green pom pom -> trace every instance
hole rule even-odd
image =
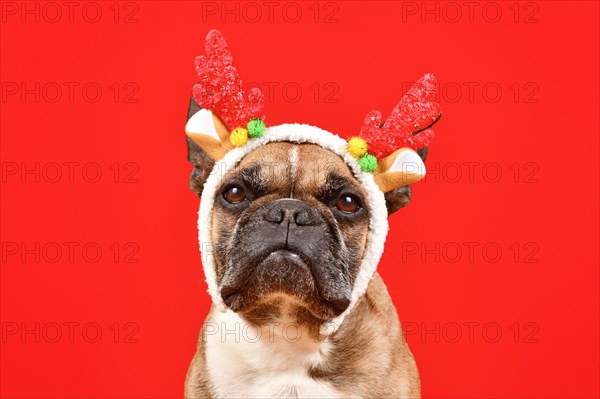
[[[264,132],[265,128],[265,125],[263,121],[259,118],[255,118],[255,119],[250,120],[247,125],[247,129],[249,134],[252,138],[258,138],[262,136]]]
[[[364,155],[359,159],[359,164],[363,172],[373,172],[377,167],[377,161],[376,157],[368,153]]]

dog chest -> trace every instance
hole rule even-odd
[[[217,314],[205,329],[205,351],[208,375],[216,397],[312,398],[341,398],[346,396],[327,382],[311,378],[308,373],[309,368],[324,362],[328,347],[327,342],[317,342],[298,326],[291,323],[281,322],[261,328],[257,328],[248,324],[235,313],[228,311]]]

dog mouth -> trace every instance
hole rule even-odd
[[[268,294],[278,292],[294,297],[305,305],[315,317],[326,319],[341,314],[349,306],[350,300],[344,297],[327,299],[319,291],[312,263],[305,254],[286,248],[282,248],[274,250],[254,263],[245,279],[239,284],[222,284],[220,291],[221,296],[226,306],[236,312],[243,311],[268,299]]]
[[[303,258],[301,254],[289,249],[278,249],[271,253],[267,258],[275,258],[275,260],[279,260],[289,262],[300,268],[308,273],[312,276],[312,273],[307,263]]]
[[[260,269],[262,265],[269,266],[272,264],[287,265],[294,268],[298,272],[306,275],[307,278],[314,280],[314,277],[307,263],[303,259],[301,255],[296,252],[289,249],[276,249],[261,260],[253,267],[251,269],[249,274],[245,279],[243,283],[235,286],[227,284],[221,288],[221,295],[224,302],[228,307],[232,308],[236,307],[236,300],[243,292],[245,287],[247,287],[249,282],[256,274]]]

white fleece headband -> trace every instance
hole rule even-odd
[[[366,191],[370,208],[370,217],[366,248],[352,291],[350,304],[346,310],[334,319],[322,326],[321,331],[325,336],[335,332],[344,319],[352,310],[358,301],[364,294],[373,276],[384,249],[384,244],[388,229],[387,212],[384,195],[375,183],[373,175],[362,171],[355,157],[351,156],[346,150],[347,142],[338,136],[317,127],[303,124],[284,124],[267,128],[261,138],[252,140],[242,147],[238,147],[228,152],[225,157],[216,163],[204,186],[200,206],[198,224],[200,248],[202,254],[203,266],[209,293],[215,305],[223,312],[227,309],[219,292],[216,271],[216,267],[211,239],[212,221],[212,211],[217,188],[227,172],[233,169],[244,157],[255,149],[269,142],[278,142],[307,143],[316,144],[337,154],[344,160]]]

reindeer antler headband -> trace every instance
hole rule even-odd
[[[233,58],[221,33],[214,29],[207,34],[205,46],[206,55],[197,57],[195,61],[198,81],[193,88],[193,98],[202,109],[195,113],[188,121],[186,129],[187,136],[216,161],[214,168],[222,173],[211,173],[204,186],[199,215],[199,232],[205,275],[213,301],[222,311],[226,308],[219,293],[214,260],[210,251],[211,241],[212,209],[216,192],[225,172],[232,169],[245,156],[260,146],[270,142],[281,141],[316,144],[335,153],[343,159],[367,193],[370,210],[368,241],[358,275],[354,284],[350,306],[333,321],[334,331],[364,293],[380,259],[388,229],[385,193],[420,180],[425,176],[425,166],[416,151],[428,145],[434,136],[431,126],[440,118],[439,105],[434,101],[436,82],[433,75],[427,73],[412,87],[396,106],[383,124],[381,112],[374,110],[368,113],[358,134],[347,141],[334,134],[310,125],[300,124],[287,124],[265,127],[264,94],[257,88],[245,91],[233,63]]]
[[[189,122],[186,131],[189,137],[198,144],[216,160],[222,159],[229,150],[246,145],[249,139],[258,138],[264,134],[265,128],[264,96],[260,89],[256,88],[245,91],[241,80],[233,63],[233,57],[222,34],[216,30],[211,30],[207,35],[205,44],[206,56],[199,55],[195,61],[198,83],[194,84],[192,96],[202,108],[213,112],[196,114]],[[426,74],[409,90],[395,107],[386,121],[382,122],[381,112],[374,110],[368,113],[358,135],[349,139],[346,151],[357,159],[363,172],[374,172],[376,180],[384,192],[394,186],[411,184],[425,176],[425,167],[420,158],[414,151],[421,149],[431,143],[434,133],[431,127],[441,116],[438,104],[435,100],[436,79],[432,74]],[[378,177],[383,171],[399,173],[396,175],[383,175]]]

